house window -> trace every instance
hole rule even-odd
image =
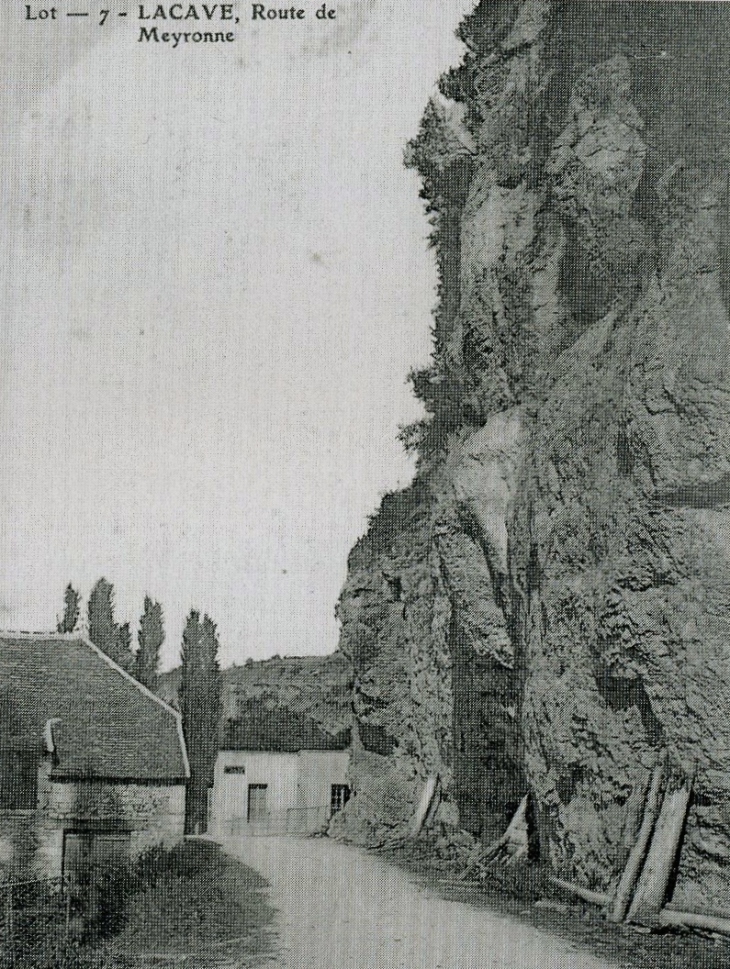
[[[79,881],[96,869],[116,867],[128,861],[130,854],[130,834],[125,832],[111,832],[65,831],[63,845],[63,875],[74,881]]]
[[[254,822],[262,820],[267,817],[267,791],[268,785],[264,784],[250,784],[248,787],[248,822]]]
[[[350,798],[350,787],[346,784],[333,784],[331,787],[331,795],[330,808],[331,814],[334,814],[343,808]]]
[[[34,751],[0,750],[0,810],[35,810],[37,803],[37,757]]]

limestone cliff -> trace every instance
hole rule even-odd
[[[440,820],[487,837],[501,829],[523,795],[524,781],[517,759],[516,684],[513,668],[513,649],[505,615],[508,576],[506,520],[511,506],[521,428],[519,411],[498,414],[481,429],[453,443],[448,455],[404,492],[386,497],[368,532],[350,555],[348,578],[340,600],[341,650],[351,658],[355,671],[355,714],[357,725],[352,777],[359,796],[351,802],[346,818],[349,834],[377,840],[385,829],[398,827],[411,816],[426,776],[439,775],[441,792]]]
[[[526,782],[534,798],[542,855],[563,873],[597,889],[614,886],[635,834],[648,772],[659,759],[694,782],[694,796],[674,898],[689,904],[730,903],[730,395],[729,247],[730,95],[729,7],[722,3],[640,3],[533,0],[482,0],[459,29],[467,50],[461,66],[443,77],[407,159],[422,175],[441,276],[432,367],[412,376],[429,418],[403,436],[421,455],[417,480],[408,492],[388,498],[354,552],[340,606],[343,651],[353,659],[362,748],[353,778],[366,795],[357,808],[368,824],[390,823],[411,808],[422,777],[437,772],[443,781],[442,817],[484,832],[509,810]]]

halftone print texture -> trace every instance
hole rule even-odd
[[[299,0],[295,3],[4,1],[0,15],[0,539],[0,917],[0,969],[728,969],[730,945],[730,0]]]

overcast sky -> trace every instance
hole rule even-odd
[[[118,620],[136,624],[145,592],[162,601],[167,621],[166,667],[176,660],[185,613],[194,605],[218,621],[224,663],[271,655],[328,652],[338,643],[334,610],[350,549],[384,492],[408,483],[413,469],[396,440],[398,426],[420,415],[404,379],[410,367],[428,361],[435,274],[416,176],[402,168],[403,145],[414,133],[436,77],[461,56],[453,31],[473,0],[338,0],[336,23],[250,23],[250,4],[238,3],[237,43],[172,49],[138,43],[137,3],[114,2],[130,16],[98,28],[95,18],[24,22],[26,0],[5,0],[0,8],[0,115],[4,132],[0,228],[0,628],[46,629],[54,627],[68,580],[86,596],[102,574],[116,586]],[[60,13],[113,5],[56,0]],[[321,4],[301,0],[310,14]]]

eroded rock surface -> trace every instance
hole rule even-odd
[[[460,28],[467,50],[462,65],[444,77],[407,159],[420,172],[431,215],[441,283],[435,318],[433,367],[412,377],[429,417],[405,436],[421,457],[416,483],[406,494],[389,496],[353,555],[340,606],[344,651],[353,659],[363,746],[353,777],[368,797],[357,808],[364,823],[389,826],[409,816],[425,777],[438,772],[443,784],[442,817],[487,836],[527,783],[533,796],[542,852],[562,873],[592,887],[609,889],[616,883],[635,835],[650,770],[661,759],[677,774],[694,777],[695,791],[674,899],[687,904],[730,904],[730,392],[729,247],[730,93],[729,6],[721,3],[563,3],[538,0],[483,0]]]

